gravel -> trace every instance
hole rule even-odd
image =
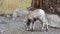
[[[46,33],[45,29],[44,31],[40,31],[42,26],[41,27],[41,22],[37,21],[39,20],[35,21],[34,25],[33,29],[34,27],[34,31],[33,32],[29,31],[26,31],[25,28],[26,22],[25,24],[25,19],[19,17],[15,20],[17,21],[13,21],[12,19],[9,19],[5,17],[0,17],[0,34],[60,34],[60,29],[57,28],[60,28],[60,22],[59,24],[60,20],[60,17],[56,16],[58,15],[52,15],[48,14],[47,17],[49,21],[49,29]],[[51,26],[51,27],[50,28],[50,26]],[[53,28],[52,29],[52,27],[53,27]],[[56,27],[56,28],[55,29],[55,27]]]

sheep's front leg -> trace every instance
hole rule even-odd
[[[30,30],[33,31],[34,22],[38,19],[37,18],[33,18],[33,19],[30,25]]]
[[[33,25],[36,20],[37,19],[32,19],[34,20],[28,20],[27,25],[28,26],[27,29],[29,31],[33,31]]]
[[[30,31],[33,31],[33,23],[31,21],[29,28]]]
[[[31,19],[28,19],[27,22],[27,30],[32,30],[33,28],[33,24]]]

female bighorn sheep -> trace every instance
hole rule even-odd
[[[33,25],[35,20],[36,22],[37,18],[38,20],[43,22],[42,31],[44,28],[46,24],[46,27],[47,25],[46,30],[48,30],[48,22],[45,15],[45,11],[41,9],[37,9],[33,11],[28,14],[27,19],[27,30],[33,30]]]

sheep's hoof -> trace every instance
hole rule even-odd
[[[39,31],[42,32],[42,30]]]
[[[45,30],[43,29],[39,31],[43,32]]]
[[[48,31],[48,29],[45,30]]]
[[[27,28],[27,31],[31,31],[32,33],[33,29],[31,29]]]
[[[25,29],[28,31],[29,29],[30,28]]]

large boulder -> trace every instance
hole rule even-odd
[[[49,22],[49,26],[54,27],[60,28],[60,17],[57,15],[51,14],[47,14],[47,17]]]

